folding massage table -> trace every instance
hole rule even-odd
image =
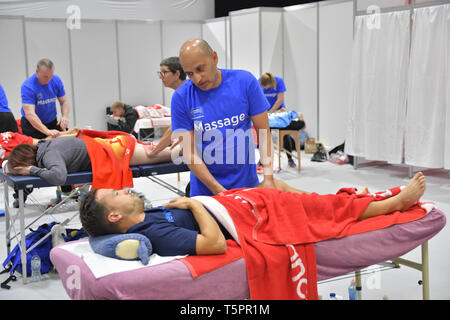
[[[248,299],[249,295],[245,259],[241,258],[214,270],[199,276],[194,279],[185,264],[175,257],[169,261],[152,264],[152,257],[157,261],[160,257],[152,253],[149,265],[144,265],[139,261],[126,261],[102,256],[93,252],[87,238],[58,245],[50,251],[50,259],[61,277],[62,283],[69,297],[73,299],[153,299],[157,300],[172,299],[192,300],[203,299],[207,300],[214,299],[223,300]],[[445,215],[439,210],[435,208],[419,220],[391,226],[387,228],[354,235],[338,239],[332,239],[315,243],[318,283],[355,271],[358,284],[361,285],[361,272],[363,268],[391,260],[391,267],[398,267],[403,264],[422,271],[423,299],[429,299],[428,240],[438,233],[446,223]],[[422,245],[422,263],[417,263],[397,258],[419,246]],[[96,263],[92,263],[92,259],[97,259]]]
[[[11,251],[11,241],[20,236],[19,245],[25,244],[25,230],[34,224],[39,218],[52,211],[73,197],[79,194],[78,188],[74,189],[71,194],[55,206],[47,209],[37,218],[27,226],[25,226],[24,202],[23,189],[32,187],[34,188],[53,187],[56,186],[48,183],[39,177],[33,176],[9,176],[5,174],[0,167],[0,178],[3,182],[4,188],[5,227],[6,233],[6,240],[7,256]],[[159,184],[180,195],[185,194],[181,191],[160,179],[156,178],[156,175],[185,172],[189,171],[188,167],[184,164],[177,165],[171,162],[147,165],[131,166],[133,178],[146,177]],[[76,172],[68,174],[65,185],[86,185],[92,182],[92,171]],[[19,207],[15,216],[12,217],[9,205],[9,186],[17,188],[19,196]],[[18,218],[20,232],[11,237],[11,230]],[[22,258],[22,264],[25,265],[26,259],[26,255],[32,248],[25,250],[21,246]],[[60,224],[65,225],[79,213],[77,211],[74,216],[65,220]],[[26,274],[23,278],[23,282],[28,283]],[[35,246],[40,243],[39,241]]]

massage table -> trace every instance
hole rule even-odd
[[[169,127],[171,124],[171,117],[162,117],[160,118],[142,118],[137,120],[134,127],[134,131],[139,134],[138,135],[138,139],[141,140],[141,136],[140,131],[141,129],[158,128]]]
[[[71,299],[104,299],[201,300],[223,300],[248,299],[249,295],[245,259],[241,258],[200,276],[194,279],[185,264],[175,257],[171,260],[154,264],[144,265],[139,261],[125,261],[102,256],[93,252],[87,238],[65,243],[51,249],[50,259],[58,272],[65,290]],[[445,215],[435,207],[421,219],[406,223],[394,225],[386,228],[337,239],[332,239],[315,243],[318,283],[354,272],[356,273],[357,285],[361,286],[361,270],[379,263],[390,264],[391,268],[398,268],[401,264],[415,268],[422,272],[423,299],[429,299],[428,241],[444,227],[446,222]],[[419,246],[422,246],[422,262],[418,263],[398,258]],[[152,254],[151,258],[160,259],[158,255]]]
[[[25,226],[24,201],[24,197],[23,193],[25,188],[34,188],[55,187],[55,185],[50,184],[39,177],[33,176],[7,176],[0,167],[0,178],[3,182],[4,188],[5,228],[6,232],[6,242],[7,256],[11,251],[11,243],[15,238],[19,238],[19,244],[25,244],[25,231],[44,215],[55,210],[67,201],[78,194],[78,189],[74,189],[69,196],[65,198],[55,206],[46,209],[43,213],[27,226]],[[169,162],[148,165],[130,166],[134,178],[145,177],[149,178],[179,195],[185,195],[182,191],[161,180],[156,178],[156,175],[185,172],[190,170],[185,164],[176,164]],[[67,179],[64,185],[85,185],[92,182],[92,171],[84,171],[68,174]],[[9,187],[17,188],[19,197],[19,207],[16,214],[12,217],[9,203]],[[21,231],[11,237],[11,230],[18,218]],[[25,250],[21,246],[22,258],[21,256],[22,265],[26,265],[26,255],[32,248]],[[74,216],[65,220],[61,225],[65,225],[72,219],[78,215],[78,211]],[[26,274],[23,278],[23,283],[28,283]],[[41,241],[46,239],[42,237]],[[36,245],[38,245],[40,241]]]

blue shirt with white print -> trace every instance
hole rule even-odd
[[[44,125],[56,119],[57,114],[56,103],[56,99],[66,95],[63,84],[61,80],[57,75],[53,75],[49,83],[45,85],[41,85],[38,80],[35,72],[32,76],[25,80],[21,87],[22,104],[26,104],[35,105],[35,112]],[[21,113],[26,119],[26,117],[22,106]]]
[[[222,81],[218,87],[210,90],[204,91],[193,84],[189,79],[174,92],[171,103],[172,128],[173,132],[194,131],[196,151],[217,181],[227,189],[247,187],[254,187],[259,183],[256,170],[255,155],[255,147],[253,138],[251,117],[267,111],[269,105],[256,78],[249,71],[237,70],[219,69],[222,73]],[[202,195],[214,195],[191,171],[191,196]]]

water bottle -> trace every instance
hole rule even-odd
[[[39,282],[41,278],[41,271],[40,273],[41,267],[41,260],[39,256],[38,255],[34,255],[31,259],[31,263],[32,279],[33,282]]]
[[[62,191],[60,186],[57,186],[56,192],[56,196],[57,198],[56,203],[57,203],[61,202],[62,198]]]
[[[355,278],[352,278],[351,282],[348,288],[349,300],[356,300],[356,282]]]

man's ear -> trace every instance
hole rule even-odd
[[[110,212],[107,216],[107,220],[111,223],[115,223],[119,222],[122,218],[123,217],[122,214],[112,211],[114,212]]]
[[[215,64],[217,65],[218,63],[218,55],[216,51],[213,51],[212,56]]]

